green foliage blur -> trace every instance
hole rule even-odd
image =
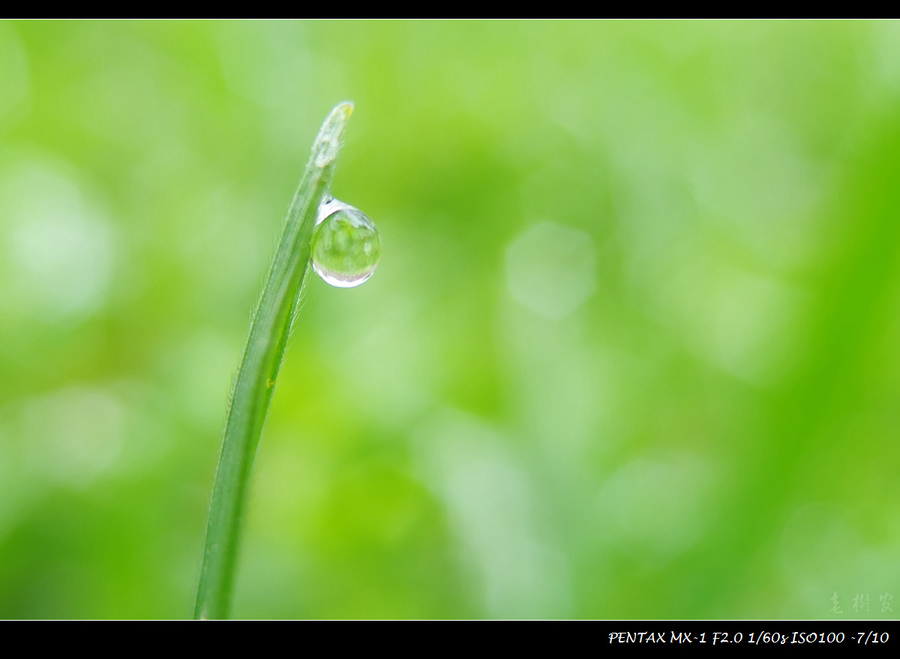
[[[0,618],[185,618],[191,614],[229,389],[280,226],[321,121],[338,101],[356,103],[332,192],[376,221],[383,242],[379,270],[360,288],[341,290],[310,276],[257,458],[233,613],[236,618],[897,618],[900,593],[900,22],[349,21],[10,21],[0,23]]]

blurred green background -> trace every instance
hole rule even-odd
[[[333,194],[369,214],[382,232],[382,261],[371,281],[347,291],[310,279],[257,458],[233,613],[239,618],[896,618],[900,601],[900,403],[900,22],[397,22],[14,21],[0,23],[0,618],[179,618],[191,615],[228,392],[282,219],[322,119],[340,100],[355,102]]]

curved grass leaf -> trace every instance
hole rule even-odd
[[[334,108],[320,129],[304,173],[285,219],[280,240],[254,317],[228,409],[223,443],[212,496],[204,555],[194,616],[199,619],[228,618],[242,525],[252,467],[303,284],[310,265],[310,244],[318,208],[331,183],[342,136],[353,107],[351,103],[342,103]]]

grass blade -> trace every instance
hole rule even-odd
[[[228,410],[224,438],[211,501],[205,548],[194,615],[198,619],[228,618],[242,525],[252,467],[300,294],[310,263],[310,244],[318,208],[331,183],[342,136],[353,107],[351,103],[342,103],[334,108],[322,126],[314,143],[310,157],[282,228],[282,234],[251,327]]]

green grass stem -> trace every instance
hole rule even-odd
[[[310,157],[284,223],[280,240],[254,316],[227,412],[223,443],[212,495],[204,554],[194,615],[198,619],[222,619],[229,615],[244,513],[253,463],[304,281],[310,266],[310,245],[318,208],[331,185],[342,136],[353,107],[351,103],[342,103],[334,108],[323,124],[314,143]]]

